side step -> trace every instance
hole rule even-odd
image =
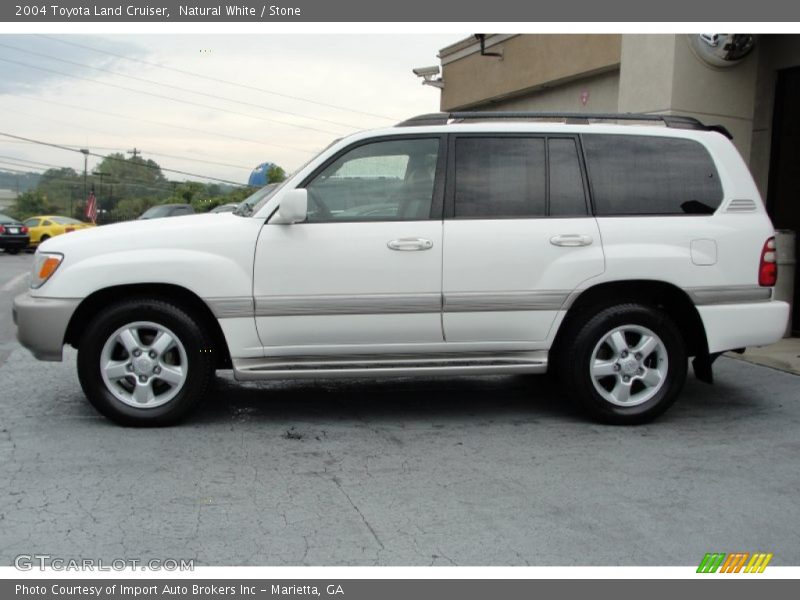
[[[233,359],[234,376],[238,380],[341,378],[370,377],[443,376],[496,374],[511,373],[545,373],[547,369],[547,350],[525,352],[449,355],[445,354],[412,355],[344,356],[285,357],[246,359]]]

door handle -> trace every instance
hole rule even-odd
[[[433,247],[433,243],[431,240],[422,238],[402,238],[398,239],[392,240],[387,243],[387,247],[392,250],[401,251],[418,251],[431,249]]]
[[[572,247],[587,246],[593,243],[593,239],[591,236],[583,234],[562,234],[550,238],[550,242],[552,245],[564,247]]]

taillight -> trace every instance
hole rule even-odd
[[[27,234],[28,232],[29,231],[27,226],[22,226],[20,230],[22,234]]]
[[[0,234],[4,234],[5,232],[6,231],[4,226],[2,225],[0,225]]]
[[[777,279],[778,272],[777,263],[775,237],[770,237],[765,243],[762,249],[760,260],[758,281],[760,286],[769,287],[775,286]]]

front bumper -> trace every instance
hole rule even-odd
[[[80,303],[80,299],[45,298],[35,297],[28,292],[15,297],[13,304],[13,318],[17,328],[17,338],[22,345],[30,350],[37,359],[47,361],[61,361],[65,335],[69,321]]]
[[[783,337],[789,317],[789,303],[777,301],[696,306],[704,325],[710,354],[744,347],[769,345],[778,341]]]

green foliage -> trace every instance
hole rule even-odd
[[[20,173],[4,171],[0,170],[0,188],[4,189],[15,190],[20,193],[30,190],[35,188],[41,176],[39,173]]]
[[[286,178],[286,174],[283,168],[277,165],[274,165],[268,169],[267,174],[268,183],[278,183],[283,182]]]
[[[95,189],[99,209],[98,222],[105,223],[136,219],[151,206],[168,203],[190,203],[196,212],[206,212],[221,204],[240,202],[256,190],[249,187],[235,187],[225,184],[190,181],[178,182],[166,180],[157,162],[137,156],[127,158],[120,153],[108,155],[84,180],[84,174],[70,168],[49,169],[40,175],[36,175],[38,182],[35,189],[20,194],[9,212],[19,219],[39,214],[61,214],[84,220],[84,211],[89,189]],[[272,166],[267,173],[270,184],[286,180],[286,174],[280,166]]]
[[[51,203],[43,192],[37,190],[33,191],[28,191],[21,194],[16,199],[15,204],[10,211],[14,217],[23,220],[32,216],[53,214],[58,212],[57,208]]]

